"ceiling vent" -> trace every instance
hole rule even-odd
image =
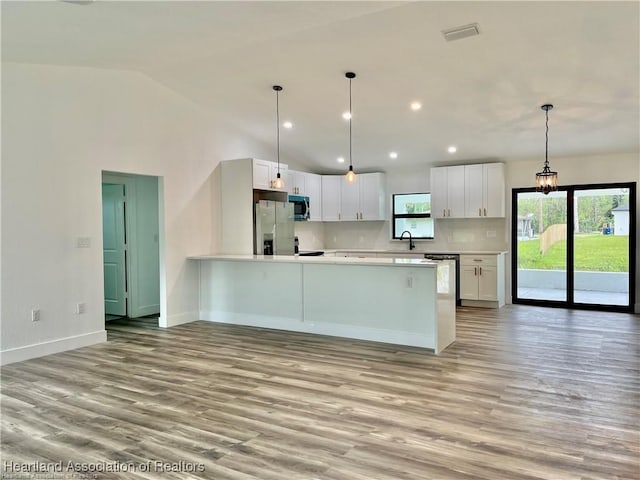
[[[473,36],[479,35],[480,32],[478,23],[473,23],[471,24],[453,28],[447,29],[442,31],[444,37],[446,41],[453,41]]]

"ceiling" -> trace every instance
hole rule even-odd
[[[293,129],[281,129],[281,158],[324,174],[345,169],[335,158],[349,155],[348,123],[340,115],[348,109],[349,84],[344,72],[353,71],[353,161],[356,171],[386,170],[426,164],[544,157],[545,115],[539,106],[549,102],[556,106],[549,114],[549,156],[568,156],[603,153],[636,152],[640,149],[640,2],[454,2],[304,1],[276,2],[102,1],[75,2],[2,2],[2,61],[81,66],[138,71],[191,100],[260,141],[275,144],[275,83],[284,86],[280,96],[280,118],[294,122]],[[481,35],[447,43],[441,30],[478,22]],[[410,102],[421,101],[422,109],[412,112]],[[456,154],[446,153],[450,144],[458,147]],[[391,151],[397,152],[398,159],[388,158]]]

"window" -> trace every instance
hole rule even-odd
[[[433,218],[431,218],[431,197],[430,193],[413,193],[411,194],[394,194],[392,197],[393,202],[392,239],[400,239],[403,231],[409,231],[414,239],[434,239],[434,227]]]

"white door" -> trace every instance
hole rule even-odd
[[[447,211],[447,217],[454,218],[464,218],[465,214],[465,166],[454,166],[452,167],[447,167],[447,200],[448,204]]]
[[[497,288],[498,283],[497,274],[497,267],[493,266],[479,266],[478,287],[478,299],[485,301],[498,301]]]
[[[267,161],[254,159],[253,162],[253,188],[258,189],[271,189],[271,162]]]
[[[478,267],[473,265],[461,265],[460,270],[460,298],[468,300],[478,300]]]
[[[322,210],[322,221],[336,221],[340,220],[340,205],[341,201],[340,194],[341,194],[340,190],[341,184],[344,180],[342,176],[330,175],[324,175],[321,180],[322,196],[321,194]]]
[[[310,221],[322,221],[322,185],[321,176],[316,174],[306,174],[306,194],[309,198],[310,206]]]
[[[384,174],[380,173],[369,173],[367,174],[361,174],[358,179],[360,183],[360,220],[385,220],[385,195]]]
[[[484,206],[487,209],[483,212],[485,217],[505,217],[505,192],[504,165],[499,162],[494,164],[485,164],[483,171]]]
[[[483,164],[477,165],[468,165],[464,167],[465,177],[465,217],[472,218],[483,217],[484,215],[483,209],[484,205],[484,198],[483,200],[484,191]]]
[[[339,175],[341,192],[341,198],[340,219],[343,221],[355,221],[359,219],[360,213],[360,178],[357,179],[356,182],[351,184],[347,183],[343,177]]]
[[[103,249],[105,314],[124,316],[127,315],[126,266],[125,192],[125,186],[118,184],[102,184],[103,226]]]
[[[448,204],[447,195],[447,167],[436,167],[430,170],[431,209],[431,213],[434,218],[445,218],[446,216]]]

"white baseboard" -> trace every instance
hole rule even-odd
[[[303,333],[309,333],[394,344],[419,347],[435,350],[435,339],[426,333],[420,334],[402,331],[341,324],[313,322],[306,322],[297,319],[269,317],[257,315],[239,314],[227,312],[201,311],[199,319],[214,322],[291,331]]]
[[[166,328],[192,322],[199,320],[199,316],[197,311],[193,311],[191,312],[186,312],[178,314],[165,316],[162,314],[159,318],[159,327]]]
[[[44,356],[105,342],[107,339],[107,334],[106,329],[94,332],[35,344],[4,350],[0,354],[0,365],[5,365],[30,359]]]

